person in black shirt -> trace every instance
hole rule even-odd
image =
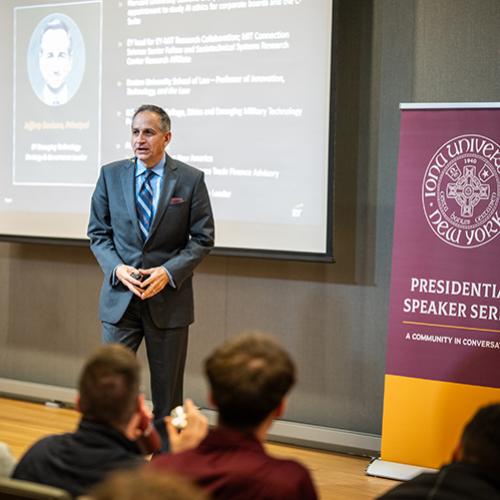
[[[467,425],[464,430],[459,444],[453,456],[452,462],[444,466],[437,473],[424,473],[411,480],[396,487],[380,497],[379,500],[416,500],[420,499],[433,500],[500,500],[500,404],[493,404],[481,408]]]
[[[83,369],[79,383],[79,395],[76,406],[83,415],[76,432],[45,437],[33,445],[21,459],[14,471],[12,478],[45,484],[65,489],[74,496],[83,495],[91,487],[102,480],[111,470],[134,467],[145,463],[142,454],[159,450],[161,442],[157,432],[151,424],[151,416],[145,407],[143,396],[139,393],[140,371],[139,364],[131,350],[121,345],[111,344],[103,347],[89,359]]]

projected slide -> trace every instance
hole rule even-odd
[[[15,9],[14,80],[14,136],[13,185],[50,186],[92,186],[95,181],[95,171],[100,157],[99,150],[100,20],[100,6],[96,1],[65,6],[64,12],[53,12],[51,8],[27,7]],[[57,205],[53,200],[48,200],[50,209],[64,210],[64,206]],[[86,52],[97,56],[86,59]]]
[[[12,62],[12,71],[0,74],[1,105],[13,113],[12,135],[0,139],[5,151],[12,151],[0,170],[0,233],[47,237],[84,238],[91,194],[102,164],[133,155],[130,146],[130,124],[134,110],[144,102],[163,106],[171,116],[173,137],[168,154],[204,171],[216,219],[216,247],[321,254],[328,253],[328,213],[330,76],[332,14],[330,0],[105,0],[30,2],[10,0],[0,3],[0,19],[13,21],[3,38],[2,57]]]

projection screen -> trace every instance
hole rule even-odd
[[[204,171],[216,222],[216,248],[223,253],[287,256],[320,259],[331,258],[331,220],[333,168],[330,161],[331,113],[332,21],[332,0],[96,0],[53,2],[4,0],[0,3],[2,71],[0,75],[0,105],[7,127],[0,140],[4,154],[0,170],[0,237],[7,239],[14,237],[85,241],[90,199],[101,165],[131,155],[130,130],[132,113],[140,104],[151,103],[164,107],[171,117],[173,138],[166,151],[173,157]]]

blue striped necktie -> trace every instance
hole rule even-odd
[[[137,196],[137,212],[140,229],[144,241],[147,239],[153,216],[153,192],[151,184],[151,180],[154,173],[153,171],[148,171]]]

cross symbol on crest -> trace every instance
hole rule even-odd
[[[461,217],[472,217],[474,207],[482,200],[488,199],[490,195],[490,185],[482,183],[480,178],[476,174],[476,166],[469,165],[464,167],[464,172],[462,176],[458,178],[456,182],[447,184],[446,198],[454,199],[461,208]]]

